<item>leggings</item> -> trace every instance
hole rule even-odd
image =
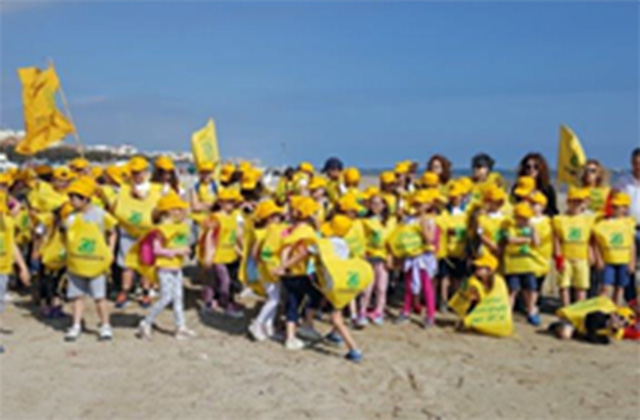
[[[364,316],[370,305],[371,297],[375,289],[376,302],[374,312],[378,315],[383,315],[386,304],[387,290],[389,282],[389,274],[383,261],[378,260],[376,261],[371,261],[374,274],[374,280],[365,291],[362,296],[360,312],[360,316]]]
[[[152,307],[145,320],[151,326],[157,317],[169,304],[173,303],[173,310],[174,320],[177,328],[183,328],[185,325],[183,303],[183,279],[181,270],[159,269],[158,274],[161,290],[161,297]]]
[[[217,299],[222,308],[227,309],[233,301],[233,297],[236,288],[234,287],[232,277],[235,273],[236,264],[214,264],[212,268],[213,274],[204,269],[202,272],[205,279],[205,286],[202,291],[203,300],[207,306],[212,306],[214,299]]]
[[[259,324],[266,324],[272,326],[276,317],[278,304],[279,304],[281,292],[281,283],[269,283],[264,286],[267,295],[267,299],[260,310],[260,311],[256,318],[256,322]]]
[[[425,298],[427,314],[427,319],[434,319],[435,315],[435,294],[432,281],[426,269],[420,269],[419,272],[421,288]],[[412,292],[412,272],[408,270],[405,274],[405,282],[404,303],[402,313],[408,316],[411,312],[413,300],[414,296]]]
[[[43,266],[40,271],[40,285],[39,290],[40,298],[46,305],[51,306],[53,303],[53,299],[60,296],[59,288],[61,280],[64,275],[65,271],[64,269],[58,270],[48,270]]]
[[[285,312],[287,322],[297,323],[299,318],[300,310],[304,299],[308,298],[308,303],[307,307],[310,309],[315,309],[319,307],[319,303],[322,297],[321,293],[312,285],[310,276],[306,275],[300,275],[298,276],[287,276],[282,278],[282,285],[286,291]]]

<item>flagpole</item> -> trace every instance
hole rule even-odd
[[[66,114],[74,128],[73,135],[79,147],[79,152],[81,157],[84,158],[84,145],[81,139],[77,130],[77,126],[75,125],[67,99],[63,89],[61,81],[59,79],[59,91],[61,99],[62,104]],[[48,63],[50,67],[54,67],[53,59],[49,58]]]

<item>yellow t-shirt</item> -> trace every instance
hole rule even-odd
[[[460,212],[455,212],[455,214],[447,213],[447,229],[444,231],[445,235],[447,251],[447,256],[453,258],[462,258],[465,256],[468,230],[469,215],[465,210]]]
[[[562,253],[565,258],[577,260],[584,260],[588,259],[589,243],[593,227],[594,219],[592,216],[581,214],[579,215],[558,215],[553,218],[553,227],[555,234],[560,239]]]
[[[594,213],[599,214],[603,214],[606,206],[606,201],[610,191],[610,187],[604,186],[602,187],[595,187],[589,188],[589,204],[588,209]]]
[[[293,247],[290,257],[294,257],[300,253],[306,247],[307,247],[314,242],[317,236],[315,230],[307,224],[302,224],[295,227],[282,238],[282,248]],[[290,267],[287,274],[293,276],[306,275],[308,270],[308,265],[311,256],[309,254],[307,257],[294,266]]]
[[[634,231],[635,221],[628,216],[623,218],[610,218],[602,220],[595,225],[594,234],[598,245],[602,253],[605,264],[628,264],[631,260],[631,249],[634,238]]]
[[[532,244],[511,244],[507,242],[503,257],[504,267],[504,273],[508,275],[513,274],[535,273],[538,267],[532,255]],[[510,238],[532,238],[532,228],[526,227],[518,227],[512,220],[504,221],[502,234],[507,241]]]
[[[5,214],[0,214],[0,273],[5,275],[13,273],[15,229],[14,222],[12,218]]]
[[[215,251],[213,259],[213,264],[231,264],[238,260],[239,257],[236,248],[237,242],[238,218],[236,214],[229,214],[222,212],[216,212],[210,217],[217,225],[217,231],[215,243]]]
[[[176,223],[170,222],[161,224],[156,228],[162,236],[164,247],[171,250],[187,247],[189,246],[190,228],[186,222]],[[156,259],[156,267],[160,268],[179,269],[183,266],[184,257],[180,256],[169,257],[163,256],[159,256]]]
[[[478,217],[478,226],[481,231],[481,235],[482,235],[488,238],[496,244],[498,244],[502,238],[501,238],[503,223],[507,218],[503,211],[491,214],[483,214]],[[483,246],[480,250],[480,254],[488,250]]]

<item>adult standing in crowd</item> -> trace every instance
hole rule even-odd
[[[596,159],[589,159],[584,166],[581,182],[582,187],[588,189],[589,193],[589,203],[588,207],[591,212],[597,214],[604,214],[607,201],[610,191],[608,184],[607,172],[603,165]]]
[[[545,212],[546,215],[551,216],[558,214],[557,201],[557,197],[555,189],[551,183],[550,178],[550,171],[546,159],[539,153],[529,153],[521,160],[518,169],[518,177],[528,176],[534,179],[536,183],[536,189],[542,193],[547,199],[547,206]]]

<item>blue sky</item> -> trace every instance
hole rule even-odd
[[[54,59],[80,133],[86,143],[131,143],[143,149],[188,150],[191,131],[204,125],[209,116],[215,117],[223,156],[258,157],[269,163],[296,162],[305,158],[319,165],[328,155],[339,155],[349,164],[371,167],[387,166],[406,157],[424,162],[432,152],[445,153],[461,168],[476,151],[489,151],[503,168],[512,168],[526,151],[542,151],[555,166],[558,125],[565,122],[578,133],[588,154],[614,167],[628,166],[629,150],[639,144],[639,6],[634,3],[501,3],[271,2],[113,3],[63,2],[7,3],[1,1],[1,126],[21,129],[23,124],[17,67],[44,64],[47,57]]]

